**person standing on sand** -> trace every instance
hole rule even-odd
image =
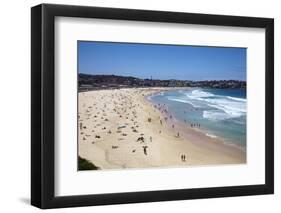
[[[148,147],[147,146],[143,146],[144,154],[147,155],[147,149]]]

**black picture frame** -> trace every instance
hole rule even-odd
[[[50,208],[71,207],[97,205],[131,203],[177,200],[204,198],[210,198],[266,194],[270,194],[274,193],[274,20],[270,18],[245,17],[172,12],[108,8],[96,7],[74,6],[46,4],[42,4],[31,8],[31,204],[37,207],[45,209]],[[191,24],[244,27],[259,28],[264,28],[266,33],[265,64],[266,105],[265,152],[265,184],[257,185],[235,186],[231,186],[208,188],[186,189],[122,193],[63,196],[57,197],[54,195],[55,183],[54,157],[55,146],[54,142],[55,126],[55,89],[54,80],[55,76],[54,61],[55,57],[54,50],[54,21],[57,16],[109,19],[154,22]]]

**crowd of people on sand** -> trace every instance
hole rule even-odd
[[[124,125],[120,125],[116,127],[116,132],[121,138],[118,137],[118,140],[124,140],[127,135],[123,130],[129,129],[126,127],[131,126],[130,130],[135,133],[139,134],[139,126],[137,113],[136,109],[142,106],[134,104],[133,97],[128,94],[111,94],[111,99],[117,98],[118,102],[113,100],[114,106],[109,108],[111,100],[108,101],[108,98],[104,95],[101,96],[100,99],[105,99],[102,108],[98,108],[98,103],[93,102],[89,105],[83,104],[84,115],[82,119],[80,112],[78,116],[79,122],[79,128],[82,139],[85,142],[89,140],[93,144],[102,142],[105,134],[96,134],[104,132],[107,134],[113,134],[114,130],[107,128],[105,123],[109,122],[108,114],[106,113],[111,112],[126,121]],[[173,118],[172,114],[169,114],[166,104],[155,104],[154,107],[160,111],[164,116],[163,121],[159,115],[159,121],[161,126],[170,119],[172,120]],[[136,138],[136,142],[140,142],[143,153],[147,156],[149,147],[148,142],[152,142],[152,136],[149,136],[147,141],[143,133]],[[88,129],[85,123],[89,123],[83,119],[90,120],[94,123],[93,130]],[[116,145],[112,145],[111,148],[114,150],[120,148],[120,144]],[[185,163],[186,159],[185,154],[181,154],[181,161]],[[178,131],[175,137],[179,138],[180,134]],[[137,149],[133,149],[131,153],[135,153]],[[151,122],[151,118],[148,118],[148,122]],[[173,130],[175,128],[174,123],[172,126]],[[158,133],[161,134],[161,128]],[[200,123],[196,125],[200,127]],[[193,123],[192,126],[196,126]]]
[[[78,113],[79,125],[80,135],[84,135],[81,139],[86,142],[88,137],[92,136],[92,135],[85,134],[85,131],[88,131],[87,126],[84,122],[86,117],[86,121],[87,120],[91,119],[94,124],[94,128],[91,133],[96,132],[93,134],[94,141],[91,143],[93,144],[97,142],[99,143],[103,141],[103,136],[95,134],[97,132],[102,132],[106,130],[106,134],[112,134],[114,130],[108,130],[104,125],[101,129],[101,131],[97,131],[97,127],[102,125],[109,121],[105,112],[105,109],[107,112],[111,112],[116,115],[123,120],[127,121],[122,125],[117,126],[116,133],[122,137],[118,137],[118,140],[123,140],[128,134],[123,132],[131,124],[131,129],[133,133],[140,134],[140,136],[141,137],[137,137],[136,142],[145,143],[141,147],[143,151],[144,155],[148,155],[148,148],[144,134],[139,133],[138,129],[140,126],[138,122],[137,108],[143,108],[138,104],[134,104],[133,96],[126,94],[111,94],[111,97],[108,103],[110,103],[112,99],[116,99],[119,101],[113,101],[114,106],[109,108],[110,104],[107,105],[108,97],[106,95],[102,95],[99,99],[105,99],[102,109],[98,108],[98,103],[91,103],[90,106],[87,104],[83,104],[82,107],[84,110],[84,119],[82,118],[80,117],[81,113]],[[121,146],[112,145],[111,148],[113,149],[117,149]],[[152,142],[152,136],[149,136],[149,141]],[[97,123],[99,117],[101,119],[101,123]],[[137,149],[133,149],[132,152],[135,153]],[[143,93],[138,91],[137,93]],[[82,96],[85,96],[84,92]]]

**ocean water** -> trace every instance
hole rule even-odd
[[[183,122],[187,122],[187,124],[200,124],[200,128],[210,137],[216,137],[223,138],[225,143],[234,143],[246,149],[246,111],[247,107],[246,90],[242,89],[216,89],[194,88],[187,88],[185,89],[172,90],[155,94],[148,98],[154,103],[165,104],[171,114],[178,120]]]

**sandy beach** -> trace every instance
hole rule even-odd
[[[78,150],[79,156],[88,160],[98,167],[102,169],[139,168],[164,167],[170,167],[206,165],[239,164],[246,163],[246,152],[237,147],[225,144],[222,139],[209,137],[198,127],[190,127],[190,125],[176,121],[163,106],[154,104],[148,101],[146,97],[152,94],[166,90],[165,88],[128,88],[130,89],[99,90],[79,93],[78,107]]]

